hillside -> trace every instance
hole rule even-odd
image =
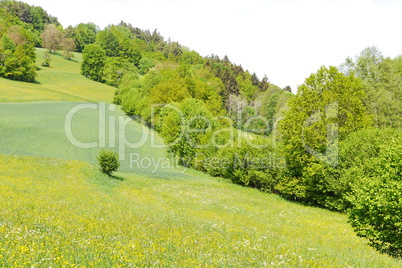
[[[153,167],[130,169],[127,162],[123,162],[121,172],[116,173],[116,179],[112,179],[100,173],[95,165],[98,149],[78,149],[69,143],[64,132],[65,117],[70,109],[81,102],[65,102],[69,100],[97,99],[98,88],[103,89],[105,100],[112,89],[79,76],[78,63],[66,61],[55,56],[52,68],[39,70],[38,84],[23,84],[6,80],[0,80],[14,87],[1,91],[1,100],[25,101],[38,99],[54,101],[21,103],[0,103],[1,118],[0,123],[2,134],[0,141],[0,261],[0,267],[133,267],[197,267],[273,267],[277,265],[287,267],[400,267],[402,262],[379,254],[366,245],[366,241],[355,236],[348,223],[345,215],[289,202],[277,196],[232,184],[189,169],[183,174],[183,168],[157,169],[155,174]],[[98,138],[98,111],[89,109],[78,112],[73,119],[73,132],[81,141],[92,142]],[[166,156],[164,149],[154,149],[148,144],[132,151],[146,158],[155,159]],[[127,131],[134,138],[141,134],[142,126],[133,122],[127,125]],[[125,116],[117,109],[113,112],[107,112],[106,116]],[[67,79],[70,85],[90,85],[78,91],[75,86],[65,87]],[[38,89],[36,95],[29,98],[25,96],[34,88]]]
[[[92,22],[65,27],[43,9],[14,0],[2,0],[0,7],[0,267],[348,267],[402,267],[402,105],[402,58],[385,58],[376,47],[369,47],[340,66],[324,66],[309,76],[294,95],[290,87],[280,88],[271,83],[266,74],[261,80],[256,74],[230,61],[228,56],[205,56],[163,36],[157,31],[142,30],[124,21],[101,29]],[[97,157],[104,148],[118,152],[119,159],[107,159],[120,165],[118,171],[100,170]]]
[[[149,179],[126,173],[117,173],[122,180],[113,180],[99,173],[94,166],[81,162],[35,157],[19,157],[0,155],[0,210],[0,266],[7,267],[212,267],[400,267],[402,262],[379,254],[365,244],[364,240],[357,238],[347,223],[344,215],[288,202],[278,197],[199,175],[205,179],[189,180],[177,180],[173,175],[170,180],[158,179]]]
[[[113,98],[115,89],[109,86],[91,81],[80,75],[80,64],[83,56],[79,53],[74,53],[74,60],[66,60],[64,56],[57,54],[51,56],[51,60],[50,67],[42,67],[41,63],[43,60],[43,53],[47,50],[43,49],[36,49],[36,64],[39,69],[37,78],[35,83],[29,83],[21,82],[0,78],[0,102],[19,102],[42,101],[104,101],[111,102]]]

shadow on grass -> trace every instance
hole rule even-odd
[[[80,63],[76,60],[74,59],[67,59],[66,57],[66,60],[76,63]]]
[[[125,179],[122,177],[113,175],[109,175],[110,178],[115,179],[120,181],[124,181]]]

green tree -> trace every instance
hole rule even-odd
[[[139,72],[141,75],[145,75],[151,68],[155,66],[155,61],[153,59],[145,57],[143,57],[139,62]]]
[[[83,61],[81,67],[81,74],[95,81],[101,82],[102,81],[103,73],[103,69],[106,63],[106,54],[104,50],[100,46],[95,44],[91,44],[86,46],[83,52]]]
[[[6,78],[16,80],[30,82],[35,81],[36,73],[36,67],[35,63],[36,55],[31,36],[25,29],[15,25],[8,29],[7,33],[3,34],[1,38],[0,51],[0,75]]]
[[[101,171],[105,174],[109,176],[111,176],[113,172],[117,171],[120,165],[118,154],[117,152],[110,150],[101,150],[97,158],[100,166]]]
[[[104,49],[108,57],[119,57],[124,58],[138,66],[141,58],[141,54],[139,48],[134,40],[131,39],[132,35],[128,29],[120,26],[110,26],[103,31],[99,32],[96,39],[96,43]]]
[[[352,225],[359,236],[367,238],[371,246],[382,252],[395,257],[402,257],[402,187],[401,175],[402,173],[402,135],[397,138],[392,139],[385,143],[380,143],[378,156],[363,160],[370,166],[369,171],[356,173],[361,179],[352,186],[353,191],[349,199],[352,203],[352,207],[349,212],[349,219]]]
[[[355,59],[347,58],[345,63],[341,66],[344,73],[353,73],[358,77],[362,79],[364,83],[364,88],[367,95],[366,105],[369,111],[373,116],[374,124],[379,127],[402,127],[402,107],[400,104],[402,100],[402,70],[401,72],[402,62],[397,58],[395,59],[385,58],[379,50],[375,47],[370,47],[363,50]]]
[[[103,74],[102,79],[106,84],[117,87],[121,82],[121,81],[124,76],[125,75],[129,73],[138,73],[138,69],[136,68],[134,64],[122,58],[118,57],[109,57],[108,59],[107,57],[103,70]]]
[[[166,81],[164,81],[153,87],[151,91],[150,96],[151,103],[156,104],[168,104],[172,102],[179,102],[187,98],[190,98],[191,96],[188,90],[186,83],[184,79],[177,78],[173,78]]]
[[[248,72],[244,72],[240,74],[239,74],[236,79],[239,86],[241,95],[242,95],[249,101],[254,100],[256,96],[257,90],[258,92],[258,87],[257,87],[253,85],[253,80],[252,75]]]
[[[71,34],[71,38],[73,38],[77,46],[77,50],[78,52],[82,52],[84,50],[85,46],[91,44],[95,43],[97,32],[98,34],[98,28],[95,24],[91,23],[81,23],[74,27],[74,32]]]
[[[322,175],[316,170],[322,170],[321,165],[336,166],[338,160],[337,151],[338,141],[344,139],[347,134],[371,125],[371,119],[367,114],[364,102],[366,97],[361,80],[356,78],[352,75],[347,76],[341,73],[334,67],[322,67],[314,74],[307,78],[304,84],[299,87],[297,96],[289,102],[290,109],[285,114],[285,118],[279,123],[279,129],[283,139],[283,149],[286,160],[287,168],[283,175],[277,189],[286,196],[303,200],[314,203],[319,203],[322,195],[328,194]]]

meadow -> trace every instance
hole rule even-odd
[[[239,186],[219,178],[213,178],[190,169],[172,167],[154,170],[154,167],[130,167],[129,161],[123,161],[121,169],[111,178],[101,173],[95,163],[99,148],[79,149],[68,141],[65,130],[65,119],[70,109],[87,101],[111,101],[114,89],[91,81],[79,75],[80,54],[76,54],[75,61],[68,61],[59,56],[52,56],[51,68],[40,68],[37,85],[0,79],[0,163],[0,267],[278,267],[402,267],[402,261],[378,253],[367,245],[366,241],[357,237],[347,222],[345,215],[286,201],[278,196]],[[99,110],[85,109],[78,112],[72,120],[72,132],[82,142],[99,142]],[[167,158],[167,150],[153,147],[150,138],[141,148],[127,149],[126,154],[135,153],[149,159]],[[130,122],[125,129],[132,143],[143,134],[144,128],[136,122]],[[114,111],[106,110],[106,125],[119,117],[128,118],[118,109]],[[106,147],[119,148],[118,129],[114,129],[116,135],[114,140],[106,133]],[[161,138],[154,132],[156,144],[162,144]]]
[[[31,83],[19,82],[0,78],[0,102],[20,102],[43,101],[110,101],[113,99],[115,88],[89,80],[80,74],[80,63],[82,60],[82,55],[79,53],[74,53],[74,58],[71,60],[67,60],[60,54],[51,55],[50,67],[42,67],[43,55],[46,51],[45,49],[36,49],[36,61],[38,68],[36,83]]]
[[[176,180],[173,174],[170,180],[137,176],[132,173],[117,173],[122,180],[111,179],[102,174],[92,165],[83,162],[34,157],[0,155],[0,210],[0,267],[278,267],[401,267],[401,262],[379,254],[365,244],[364,240],[357,238],[347,223],[344,215],[285,201],[277,196],[238,186],[189,171],[193,175],[199,175],[201,179]]]

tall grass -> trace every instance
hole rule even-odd
[[[119,181],[103,175],[92,165],[81,162],[32,157],[17,157],[0,155],[0,240],[0,267],[7,267],[277,267],[401,267],[402,262],[379,254],[365,244],[364,240],[357,238],[347,223],[344,215],[288,202],[278,197],[206,177],[199,180],[177,180],[173,177],[169,180],[138,177],[129,173],[118,173]]]

